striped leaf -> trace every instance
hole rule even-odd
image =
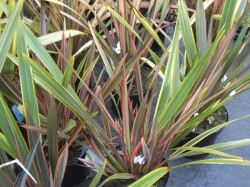
[[[3,68],[5,62],[6,56],[12,43],[13,37],[16,30],[17,25],[24,1],[25,0],[19,0],[16,5],[14,10],[11,15],[8,21],[6,26],[5,27],[0,39],[0,49],[1,53],[0,58],[0,73],[2,72],[2,68]]]
[[[146,187],[150,187],[155,183],[162,177],[168,173],[169,171],[168,167],[161,167],[152,171],[135,182],[132,184],[128,186],[131,187],[137,187],[141,186]]]

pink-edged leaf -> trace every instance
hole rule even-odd
[[[38,145],[40,140],[40,137],[38,137],[36,142],[33,147],[27,159],[25,165],[25,169],[26,167],[27,171],[29,171],[31,167],[31,165],[33,161],[37,148]],[[21,174],[20,176],[19,174],[19,178],[16,183],[15,186],[24,187],[25,185],[26,179],[27,181],[28,174],[23,170]]]
[[[135,156],[137,155],[140,148],[142,144],[141,140],[134,149],[132,153],[131,152],[130,160],[130,164],[132,167],[134,160]]]
[[[58,153],[58,132],[59,124],[58,120],[57,111],[55,100],[53,96],[51,96],[50,99],[50,107],[48,116],[47,121],[47,132],[49,157],[50,164],[53,176],[55,175],[55,171],[57,163]]]
[[[56,170],[55,171],[54,182],[54,186],[57,187],[61,187],[63,179],[66,169],[68,158],[68,147],[67,142],[65,146],[65,147],[60,156],[59,157],[57,164]]]
[[[180,118],[184,117],[182,116],[185,115],[190,108],[193,104],[195,100],[197,97],[197,95],[198,97],[202,88],[203,88],[204,82],[203,82],[196,91],[186,105],[181,115],[180,114]]]
[[[152,158],[150,151],[143,137],[141,139],[142,146],[143,154],[145,158],[146,162],[150,162]]]
[[[122,96],[121,104],[122,114],[123,118],[122,116],[123,135],[123,138],[125,143],[127,147],[128,154],[130,155],[131,151],[131,145],[130,126],[129,112],[128,103],[129,103],[127,87],[126,82],[125,69],[123,72],[123,78],[122,85],[123,89]]]

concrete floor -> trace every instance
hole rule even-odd
[[[195,166],[190,166],[178,169],[170,172],[170,177],[166,187],[250,187],[250,166],[230,165],[197,165]],[[220,143],[224,142],[237,140],[250,138],[250,118],[233,123],[226,127],[223,132],[218,135],[215,143]],[[239,118],[250,114],[250,103],[248,99],[250,98],[250,90],[243,93],[236,97],[229,103],[225,106],[228,110],[229,114],[229,120]],[[250,146],[243,147],[232,150],[226,152],[236,155],[240,156],[247,160],[250,160]],[[170,166],[176,165],[190,161],[194,160],[184,158],[171,163]],[[210,155],[205,158],[212,158],[216,156],[214,156]]]

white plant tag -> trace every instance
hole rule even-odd
[[[225,74],[222,79],[222,82],[225,82],[227,80],[227,76]]]
[[[144,156],[143,158],[140,154],[139,156],[135,156],[134,159],[134,164],[139,163],[141,165],[145,164],[145,161]]]
[[[122,155],[123,156],[124,155],[122,151],[120,150],[118,150],[118,154]]]
[[[230,84],[230,83],[229,81],[225,87],[224,85],[224,88],[228,87]]]
[[[236,94],[236,91],[234,90],[228,95],[231,97]]]
[[[16,160],[13,160],[9,162],[5,163],[1,165],[0,164],[0,168],[10,165],[14,164],[18,164],[25,172],[28,176],[29,174],[29,176],[37,185],[37,182],[27,169],[25,167],[19,160],[15,159]]]
[[[194,113],[194,117],[198,116],[200,114],[198,113]]]
[[[92,161],[91,160],[96,163],[102,165],[103,163],[103,161],[95,154],[89,150],[88,149],[85,159],[86,160]]]
[[[113,50],[118,54],[122,53],[121,52],[121,49],[120,40],[117,44],[116,48],[113,47]]]

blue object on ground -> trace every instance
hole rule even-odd
[[[12,108],[12,110],[18,122],[22,123],[23,121],[24,123],[25,118],[20,112],[17,105],[13,105]]]
[[[83,147],[82,150],[80,157],[79,155],[80,158],[85,157],[86,154],[88,150],[87,148]]]

